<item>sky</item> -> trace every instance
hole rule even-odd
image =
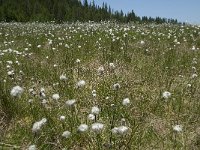
[[[191,23],[192,24],[199,24],[200,26],[200,0],[94,0],[96,5],[97,4],[101,6],[103,2],[105,2],[109,5],[115,10],[123,10],[125,13],[132,10],[139,16],[148,16],[155,17],[159,16],[160,17],[178,19],[178,21]],[[88,0],[89,2],[93,0]]]

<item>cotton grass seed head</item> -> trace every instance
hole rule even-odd
[[[48,119],[44,118],[43,119],[39,121],[34,123],[32,128],[32,132],[36,133],[36,132],[40,131],[42,126],[46,124],[47,120]]]
[[[129,98],[125,98],[124,100],[123,98],[122,105],[127,106],[130,104],[130,99]]]
[[[58,101],[60,97],[59,94],[53,94],[52,97],[52,99],[57,101],[57,99]]]
[[[120,127],[115,127],[112,129],[112,133],[120,135],[124,135],[128,133],[129,128],[125,126],[118,126]]]
[[[64,116],[60,116],[60,121],[64,121],[66,117]]]
[[[92,106],[91,112],[92,114],[97,115],[100,113],[100,109],[96,106],[94,106],[93,108]]]
[[[71,100],[66,101],[66,105],[69,106],[74,106],[76,102],[76,100],[75,99],[71,99]]]
[[[60,80],[62,81],[66,81],[67,79],[66,75],[62,75],[64,74],[60,75]]]
[[[83,80],[81,80],[77,82],[77,87],[80,88],[85,86],[86,82]]]
[[[183,128],[183,126],[181,125],[175,125],[174,127],[173,125],[173,130],[177,132],[181,132]]]
[[[36,145],[30,145],[28,148],[28,150],[37,150]]]
[[[88,117],[88,119],[92,121],[95,120],[95,115],[93,114],[89,114]]]
[[[99,133],[103,130],[104,126],[102,123],[93,123],[91,126],[91,130],[96,133]]]
[[[165,99],[169,99],[171,97],[171,93],[167,91],[165,91],[164,93],[163,91],[162,97]]]
[[[88,129],[88,125],[84,124],[82,124],[78,127],[78,131],[81,132],[86,132]]]
[[[121,87],[119,83],[115,83],[113,86],[113,90],[119,90]]]
[[[20,87],[20,86],[16,86],[12,88],[11,93],[10,91],[11,96],[15,97],[20,96],[23,92],[24,91],[23,88]]]
[[[69,138],[71,136],[71,132],[67,131],[65,131],[62,133],[62,137],[67,138]]]

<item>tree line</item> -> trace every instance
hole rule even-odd
[[[49,21],[64,22],[69,21],[67,22],[80,21],[93,21],[97,22],[100,21],[113,20],[121,22],[132,22],[130,21],[139,22],[144,22],[167,23],[171,23],[176,24],[179,22],[175,19],[169,19],[158,17],[154,18],[145,16],[144,17],[140,17],[135,14],[134,11],[129,12],[126,14],[122,11],[115,11],[109,6],[104,2],[102,6],[96,5],[94,1],[89,3],[87,0],[83,0],[83,3],[79,0],[0,0],[0,21],[4,21],[8,22],[12,21],[23,22],[34,21],[45,22]]]

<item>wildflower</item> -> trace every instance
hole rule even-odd
[[[15,74],[13,70],[11,71],[9,71],[7,72],[8,76],[13,76]]]
[[[57,101],[60,97],[59,94],[54,94],[53,93],[52,98]]]
[[[94,132],[99,133],[103,130],[104,126],[102,123],[93,123],[91,127],[91,130]]]
[[[140,44],[143,45],[146,43],[143,41],[141,41]]]
[[[30,145],[28,148],[28,150],[36,150],[36,145]]]
[[[104,73],[104,67],[102,66],[100,66],[97,70],[98,75],[103,75]]]
[[[63,121],[64,121],[66,117],[64,116],[60,116],[60,120]]]
[[[16,86],[12,88],[11,93],[10,91],[11,96],[16,97],[16,96],[20,96],[23,92],[24,91],[23,88],[20,87],[20,86]]]
[[[163,91],[162,97],[165,99],[167,99],[171,97],[171,93],[167,91],[165,91],[164,93]]]
[[[173,125],[173,130],[177,132],[181,132],[183,127],[181,126],[183,125],[175,125],[174,127]]]
[[[77,58],[76,63],[80,63],[80,59],[78,59]]]
[[[77,87],[84,87],[86,83],[84,80],[80,80],[77,84]]]
[[[77,100],[74,99],[66,101],[66,105],[71,106],[72,106],[77,102],[75,101]]]
[[[81,132],[86,132],[88,129],[88,125],[84,124],[82,124],[78,127],[78,131]]]
[[[116,90],[120,89],[120,87],[121,87],[119,83],[117,83],[113,85],[113,89]]]
[[[115,67],[114,63],[109,63],[109,67],[112,71],[113,69],[114,71]]]
[[[123,135],[127,133],[129,128],[125,126],[118,126],[120,127],[115,127],[112,129],[112,133],[116,134]]]
[[[64,81],[68,79],[67,78],[65,75],[61,75],[60,78],[60,80]]]
[[[194,73],[195,74],[192,74],[191,78],[193,79],[197,77],[198,75]]]
[[[124,98],[126,99],[123,99],[122,103],[125,107],[126,106],[130,104],[130,102],[129,98]]]
[[[100,110],[97,106],[93,106],[95,107],[92,107],[91,113],[95,115],[98,115],[100,111]]]
[[[95,97],[96,97],[96,90],[93,90],[92,92],[92,96]]]
[[[89,114],[88,117],[89,120],[95,120],[95,115],[93,114]]]
[[[62,135],[62,137],[69,138],[71,134],[72,133],[68,131],[64,131]]]
[[[44,124],[48,121],[46,120],[48,119],[44,118],[43,119],[39,121],[34,123],[32,128],[32,132],[34,132],[34,133],[39,131],[43,125],[46,125]]]

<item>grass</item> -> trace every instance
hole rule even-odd
[[[200,146],[200,115],[199,88],[200,82],[198,74],[200,66],[199,67],[200,28],[197,26],[182,26],[166,24],[161,25],[149,24],[121,24],[104,22],[100,23],[46,24],[38,23],[0,23],[0,102],[0,149],[27,149],[30,145],[34,145],[39,149],[161,149],[198,149]],[[21,86],[25,90],[20,97],[13,97],[10,94],[11,89],[17,85]],[[42,126],[40,131],[33,133],[32,130],[34,123],[40,120],[45,117],[48,121]],[[122,125],[129,127],[128,131],[122,135],[113,133],[111,129]],[[104,123],[104,129],[99,133],[92,131],[91,126],[95,122]],[[88,116],[91,112],[92,106],[97,106],[100,110],[99,114],[95,115],[95,120],[89,120]],[[88,131],[82,133],[78,130],[79,124],[86,124],[90,127]],[[77,103],[70,107],[65,104],[66,100],[75,99]],[[86,86],[77,88],[76,84],[81,80],[85,80]],[[130,98],[130,104],[127,106],[122,105],[122,100],[126,98]],[[166,100],[162,95],[166,91],[171,92],[171,97]],[[62,137],[63,131],[70,131],[71,134],[69,138]],[[179,132],[174,130],[174,125],[181,125],[183,130]],[[51,96],[57,93],[61,97],[56,102]],[[118,82],[120,86],[119,90],[114,90],[112,86]],[[46,97],[41,97],[40,88],[44,88]],[[100,76],[97,69],[102,66],[104,70]],[[66,75],[67,81],[60,80],[60,75]],[[10,70],[13,70],[15,74],[7,75]],[[91,95],[93,90],[96,90],[96,96]],[[60,120],[60,116],[65,116],[65,121]],[[114,64],[114,68],[110,67],[110,63]],[[76,59],[80,60],[79,64]]]

